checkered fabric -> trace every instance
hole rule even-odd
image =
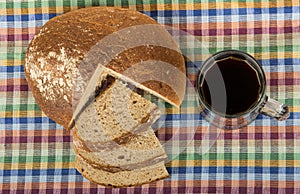
[[[218,0],[214,1],[186,0],[101,0],[59,1],[9,0],[0,2],[0,193],[73,193],[239,193],[300,193],[300,4],[299,0],[278,1],[256,0]],[[36,103],[24,77],[24,55],[29,42],[38,31],[49,19],[69,11],[90,6],[117,6],[140,11],[150,16],[163,25],[181,31],[173,37],[178,41],[187,60],[186,64],[189,81],[186,98],[180,111],[160,101],[158,101],[165,113],[157,124],[159,139],[164,145],[170,159],[166,165],[171,178],[140,186],[127,188],[107,188],[91,183],[74,169],[74,154],[71,134],[46,116]],[[250,125],[239,130],[228,131],[222,130],[211,131],[211,127],[199,114],[194,89],[197,72],[203,61],[212,54],[223,49],[236,49],[248,52],[256,58],[262,65],[267,77],[267,95],[290,106],[291,115],[286,121],[280,122],[265,116],[260,116]]]

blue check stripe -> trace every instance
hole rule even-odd
[[[4,21],[11,22],[15,22],[34,21],[39,20],[50,19],[58,15],[60,15],[56,13],[52,13],[54,14],[32,14],[16,15],[0,15],[0,22]]]
[[[15,66],[0,66],[0,73],[4,72],[5,73],[10,73],[19,72],[23,72],[24,70],[24,66],[22,65],[17,65]]]
[[[207,16],[205,15],[213,16],[222,15],[227,16],[238,15],[240,16],[252,14],[256,15],[261,14],[274,14],[283,13],[285,14],[298,13],[300,9],[299,10],[300,7],[293,7],[287,6],[289,7],[283,7],[279,9],[277,8],[243,8],[223,9],[218,9],[198,10],[187,10],[189,11],[183,10],[174,10],[154,11],[150,12],[146,11],[143,12],[146,14],[151,14],[151,16],[158,14],[157,16],[163,14],[164,17],[179,16],[183,17],[194,16]]]
[[[20,78],[25,78],[24,72],[24,68],[23,65],[19,65],[21,66],[0,66],[0,80],[3,79],[3,80],[7,79]]]
[[[271,8],[256,9],[251,8],[229,9],[224,9],[224,15],[218,15],[216,9],[208,10],[191,10],[187,11],[183,10],[163,11],[144,11],[144,13],[152,17],[164,17],[167,25],[168,17],[194,17],[194,22],[205,22],[205,16],[209,16],[209,21],[224,21],[239,22],[250,21],[249,15],[253,14],[253,21],[263,21],[266,17],[270,18],[274,20],[286,20],[299,19],[300,15],[299,7],[285,7],[283,13],[273,13],[275,9]],[[30,21],[48,20],[60,14],[36,14],[28,15],[24,15],[0,15],[0,28],[6,28],[6,26],[15,26],[14,22],[22,22],[24,26],[24,24],[28,23],[28,27],[34,27],[34,23],[30,23]],[[239,17],[232,17],[232,15],[239,15]],[[175,20],[170,20],[171,24]],[[222,17],[222,20],[219,20],[220,17]],[[204,21],[200,20],[204,18]],[[245,14],[240,14],[240,12],[243,13]],[[197,16],[202,16],[201,18]]]
[[[22,117],[20,118],[10,117],[8,118],[0,118],[0,123],[8,124],[17,123],[23,124],[30,123],[39,123],[46,122],[50,124],[55,122],[50,119],[47,117],[26,117],[22,118]]]
[[[294,172],[295,173],[300,171],[300,167],[245,167],[241,166],[239,167],[234,166],[230,167],[177,167],[167,168],[170,173],[175,175],[178,174],[178,180],[266,180],[287,181],[300,181],[300,176],[294,176]],[[279,176],[273,176],[278,174]],[[281,174],[285,176],[280,176]]]
[[[59,125],[47,117],[35,117],[17,118],[13,118],[0,118],[0,130],[7,130],[26,129],[30,129],[30,128],[38,130],[40,129],[45,130],[56,128],[60,128]],[[207,127],[208,123],[198,114],[180,114],[182,115],[175,114],[171,115],[169,114],[166,116],[162,115],[161,121],[165,119],[162,123],[167,126],[169,122],[174,127],[189,127],[199,124]],[[281,126],[294,126],[295,122],[300,122],[300,112],[291,112],[290,117],[285,121],[280,122],[270,123],[270,125]],[[260,122],[270,120],[274,120],[271,118],[263,115],[259,115],[256,120],[256,122]],[[252,125],[255,126],[255,123],[251,123],[250,126]],[[199,119],[199,122],[194,120]]]
[[[295,181],[300,181],[300,176],[292,176],[296,173],[300,171],[299,167],[237,167],[233,166],[231,167],[174,167],[166,169],[173,175],[173,181],[175,176],[180,180],[234,180],[233,176],[236,174],[239,175],[237,180],[262,180]],[[0,170],[0,175],[3,179],[3,183],[15,183],[20,181],[23,182],[46,182],[48,178],[55,182],[60,182],[63,180],[70,181],[69,176],[80,176],[75,179],[82,177],[78,171],[74,169],[55,169],[23,170]],[[284,178],[279,175],[285,174]],[[280,176],[272,176],[274,175],[278,175]],[[264,175],[262,179],[262,175]]]
[[[200,119],[197,114],[171,114],[173,115],[169,114],[166,116],[166,120],[182,120],[195,119],[199,118]],[[300,112],[291,112],[290,115],[290,119],[300,119]],[[262,115],[260,115],[259,114],[258,119],[265,119],[270,117],[266,117]]]
[[[28,169],[10,170],[1,170],[0,172],[0,176],[9,176],[13,175],[26,176],[26,175],[33,176],[50,175],[59,175],[57,174],[64,175],[80,175],[80,173],[74,169],[61,169],[57,168],[59,169],[40,169],[36,170],[32,169]]]

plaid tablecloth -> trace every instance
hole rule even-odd
[[[10,0],[0,2],[0,193],[81,193],[118,193],[245,193],[300,193],[300,4],[299,0],[278,1],[256,0],[219,0],[213,1],[185,0],[116,0],[98,1],[94,0],[68,1],[58,1]],[[187,70],[192,90],[195,82],[197,72],[203,61],[212,54],[222,49],[236,49],[248,52],[258,59],[266,73],[268,95],[290,106],[291,116],[283,123],[261,115],[250,125],[239,130],[228,131],[220,130],[212,137],[208,147],[204,141],[209,130],[209,126],[193,109],[197,109],[192,96],[187,96],[182,108],[181,114],[168,105],[164,121],[158,133],[158,137],[163,142],[173,136],[167,128],[180,127],[180,141],[184,142],[185,148],[178,151],[176,142],[166,151],[172,156],[177,153],[167,165],[170,178],[138,187],[112,189],[92,184],[74,169],[74,154],[71,134],[45,116],[35,101],[24,77],[24,55],[29,42],[42,25],[53,17],[78,8],[101,5],[118,6],[140,11],[150,16],[162,24],[179,30],[184,37],[179,37],[181,48],[187,59]],[[195,130],[190,131],[192,125]]]

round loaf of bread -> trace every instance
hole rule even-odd
[[[30,43],[26,53],[24,69],[26,78],[33,95],[40,107],[48,117],[64,127],[68,129],[71,127],[74,114],[74,91],[82,89],[85,85],[81,86],[78,80],[81,76],[81,72],[91,72],[86,75],[92,75],[97,65],[103,65],[109,74],[119,78],[125,75],[126,81],[132,82],[132,84],[157,96],[178,107],[182,102],[185,90],[185,80],[181,75],[180,79],[169,72],[178,71],[185,75],[185,67],[184,60],[179,50],[177,45],[167,30],[159,28],[159,31],[151,30],[154,25],[158,26],[157,22],[151,18],[139,12],[125,9],[108,7],[90,7],[69,12],[51,19],[44,25]],[[165,63],[168,68],[158,69],[157,60]],[[167,81],[155,80],[158,70],[161,77],[168,77]],[[151,40],[158,40],[157,43],[145,40],[150,36],[158,38],[151,38]],[[131,68],[138,64],[142,64],[143,68],[138,69]],[[111,52],[116,50],[116,48],[124,48],[116,54]],[[149,25],[149,28],[139,28],[136,26]],[[136,75],[145,79],[135,79]],[[122,41],[132,42],[122,44]],[[103,58],[111,60],[106,60],[104,65]],[[136,30],[135,34],[131,33]],[[128,33],[128,37],[124,36]]]

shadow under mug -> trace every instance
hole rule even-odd
[[[289,110],[287,106],[273,99],[269,98],[266,94],[266,81],[265,74],[260,64],[251,56],[245,52],[234,50],[225,50],[215,54],[206,60],[201,67],[197,79],[197,91],[199,95],[199,100],[201,108],[201,115],[211,124],[217,127],[227,129],[236,129],[247,125],[253,121],[260,113],[274,118],[281,121],[287,119],[289,116]]]

